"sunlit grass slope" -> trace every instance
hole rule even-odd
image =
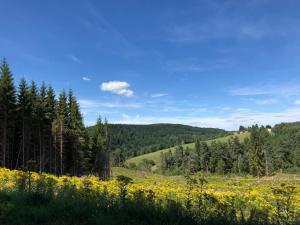
[[[153,160],[155,162],[155,166],[156,168],[159,167],[161,163],[160,158],[161,153],[165,153],[169,151],[170,149],[173,153],[175,151],[175,147],[171,147],[173,148],[169,148],[146,154],[131,158],[127,160],[127,163],[134,163],[137,165],[145,159],[149,160]],[[249,132],[245,132],[241,133],[237,133],[223,137],[210,140],[206,141],[210,145],[212,141],[219,141],[223,142],[228,140],[230,138],[236,136],[242,141],[243,140],[247,137],[249,136]],[[195,147],[195,143],[191,143],[183,145],[184,148],[188,147],[192,149],[196,148]]]

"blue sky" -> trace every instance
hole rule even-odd
[[[72,0],[32,1],[1,0],[0,27],[0,57],[6,57],[15,76],[16,84],[22,77],[39,82],[44,81],[52,85],[56,91],[72,88],[80,103],[86,125],[94,124],[99,114],[113,123],[133,123],[138,124],[161,123],[178,123],[204,127],[217,127],[230,130],[237,129],[239,125],[270,124],[300,120],[300,2],[295,0],[259,0],[233,1],[201,0],[179,1],[146,1],[134,0],[128,1]]]

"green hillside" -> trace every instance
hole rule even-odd
[[[111,132],[111,148],[113,153],[118,154],[122,154],[122,157],[127,158],[137,156],[163,149],[172,147],[180,142],[189,143],[194,142],[195,139],[207,140],[210,139],[223,136],[227,134],[225,130],[213,128],[202,128],[189,126],[185,125],[175,124],[162,124],[140,125],[112,124],[109,124],[109,128]],[[91,137],[94,130],[93,126],[86,129]]]
[[[170,147],[172,148],[168,148],[154,152],[142,155],[128,159],[127,161],[128,165],[129,163],[133,163],[137,165],[143,161],[145,159],[154,161],[156,166],[154,167],[159,167],[161,163],[160,157],[161,153],[165,153],[169,151],[170,149],[173,153],[175,151],[175,147]],[[219,141],[223,142],[228,140],[228,139],[237,135],[240,140],[244,140],[244,139],[249,136],[249,132],[244,132],[242,133],[237,133],[223,137],[213,139],[206,141],[209,145],[212,141]],[[184,144],[183,147],[188,147],[192,149],[194,149],[195,145],[195,143],[191,143],[187,144]]]

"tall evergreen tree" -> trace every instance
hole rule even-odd
[[[31,131],[30,129],[31,124],[32,108],[30,96],[29,88],[24,78],[22,78],[19,85],[18,98],[17,105],[18,115],[20,123],[19,138],[20,136],[20,147],[18,153],[16,165],[18,167],[20,166],[24,168],[25,167],[27,162],[30,158],[29,152],[30,148],[30,135]]]
[[[206,142],[201,142],[200,145],[200,162],[202,171],[205,171],[207,174],[209,171],[209,161],[211,154],[208,146]]]
[[[5,59],[1,62],[0,73],[0,128],[1,132],[0,137],[1,142],[0,145],[0,165],[4,167],[12,166],[13,156],[14,158],[13,141],[12,137],[14,134],[14,127],[16,104],[16,94],[15,88],[13,82],[13,77],[8,64]]]
[[[59,157],[56,158],[56,163],[55,172],[60,174],[64,174],[65,170],[64,167],[65,147],[65,141],[67,130],[67,129],[66,125],[68,116],[67,99],[65,91],[62,91],[59,96],[58,102],[56,110],[56,118],[53,123],[53,128],[55,139],[55,148],[57,153],[55,154]]]
[[[47,90],[46,86],[43,82],[40,88],[38,97],[35,105],[37,129],[38,133],[37,135],[38,139],[39,155],[38,163],[39,161],[39,171],[49,171],[49,170],[45,168],[48,168],[49,161],[48,152],[46,152],[46,145],[47,137],[49,137],[50,136],[46,134],[49,132],[48,127],[48,122],[46,117],[47,109]]]
[[[46,150],[44,150],[48,153],[49,161],[48,170],[46,170],[53,173],[56,171],[57,165],[57,156],[56,145],[56,141],[54,141],[54,137],[56,137],[55,129],[55,125],[54,121],[56,117],[56,105],[55,94],[53,89],[50,85],[47,89],[46,93],[45,114],[45,119],[46,121],[44,126],[46,131],[45,134],[45,141],[47,142],[45,145]]]
[[[104,180],[108,180],[110,177],[110,165],[109,161],[110,147],[109,133],[108,129],[107,122],[103,123],[101,119],[102,118],[98,118],[94,132],[92,141],[93,157],[94,165],[94,169],[98,175],[100,179]]]
[[[264,161],[264,150],[263,152],[264,140],[262,134],[262,129],[265,129],[263,128],[259,128],[257,124],[250,129],[250,134],[249,163],[250,173],[255,176],[262,176],[265,174]]]
[[[82,170],[84,163],[83,158],[84,160],[84,155],[83,151],[86,146],[85,140],[84,135],[85,137],[84,130],[85,130],[81,113],[80,112],[79,105],[76,99],[73,95],[73,92],[70,90],[68,94],[68,140],[69,144],[67,145],[69,146],[68,151],[68,162],[67,164],[69,168],[68,169],[70,174],[78,174],[80,170]]]

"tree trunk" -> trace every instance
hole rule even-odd
[[[4,113],[3,126],[3,130],[2,145],[2,152],[3,150],[2,158],[3,156],[2,162],[2,166],[5,167],[6,167],[6,158],[7,142],[7,113]]]
[[[57,176],[57,135],[55,130],[54,139],[54,171]]]
[[[62,159],[63,155],[63,125],[61,122],[60,127],[60,172],[62,176],[63,173],[63,157]]]
[[[42,170],[42,141],[41,132],[41,128],[39,124],[39,171],[41,174]]]
[[[25,122],[24,117],[23,115],[22,126],[22,166],[24,169],[25,163]]]
[[[265,163],[265,172],[266,176],[269,176],[269,169],[268,165],[268,161],[266,158]]]

